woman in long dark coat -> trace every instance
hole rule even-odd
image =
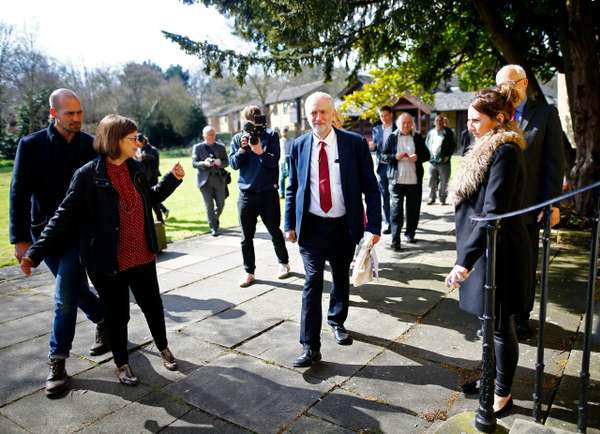
[[[473,222],[470,218],[477,215],[497,215],[520,209],[525,185],[525,165],[523,153],[526,143],[522,133],[511,119],[514,108],[511,97],[514,92],[509,85],[500,90],[485,89],[480,91],[468,109],[468,128],[477,140],[466,156],[462,173],[456,185],[456,215],[457,263],[445,279],[448,286],[460,286],[460,308],[479,317],[483,314],[484,287],[486,264],[485,252],[486,242],[485,222]],[[499,417],[512,407],[511,387],[518,360],[518,345],[513,316],[522,306],[529,283],[529,247],[527,243],[527,231],[520,217],[502,220],[497,236],[495,319],[494,339],[496,358],[496,369],[494,410]]]

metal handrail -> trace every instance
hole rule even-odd
[[[493,343],[494,323],[496,236],[501,220],[529,213],[535,211],[544,210],[543,255],[541,282],[541,291],[536,372],[536,377],[533,395],[533,416],[539,424],[542,420],[541,398],[544,367],[544,335],[548,294],[548,277],[551,225],[550,227],[551,205],[588,191],[594,190],[594,204],[592,222],[592,234],[585,316],[582,367],[580,372],[581,390],[578,408],[577,431],[585,434],[587,425],[587,393],[589,385],[589,374],[592,326],[593,295],[597,273],[599,224],[600,216],[600,180],[590,185],[529,207],[503,214],[470,217],[473,222],[485,222],[486,234],[486,274],[484,286],[484,311],[480,319],[482,323],[483,346],[482,351],[482,378],[480,390],[479,405],[474,424],[481,432],[494,432],[496,428],[496,420],[493,409],[494,347]]]
[[[549,205],[564,201],[581,193],[600,187],[600,180],[594,183],[574,191],[569,192],[555,198],[519,210],[497,215],[490,214],[486,216],[477,216],[471,217],[471,220],[476,221],[498,221],[503,219],[525,214],[538,210],[538,211]]]

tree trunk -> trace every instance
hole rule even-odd
[[[541,88],[527,58],[527,52],[522,50],[513,40],[509,31],[501,20],[500,16],[497,11],[499,5],[495,2],[488,0],[471,0],[483,24],[490,35],[491,39],[502,55],[509,64],[518,64],[524,68],[529,82],[528,91],[529,95],[536,99],[543,96]]]
[[[600,71],[599,67],[600,45],[595,39],[592,9],[590,1],[580,0],[566,1],[566,19],[561,25],[561,51],[569,54],[565,55],[565,76],[572,120],[574,137],[576,144],[576,160],[572,172],[575,188],[580,188],[600,180]],[[592,193],[576,196],[576,208],[579,213],[589,216],[592,206]]]

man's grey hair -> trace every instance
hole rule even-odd
[[[216,132],[215,128],[209,125],[203,128],[202,135],[205,136],[211,131]]]
[[[397,118],[396,123],[398,129],[401,129],[402,120],[407,118],[411,120],[412,125],[411,130],[411,134],[414,134],[415,130],[415,122],[414,117],[410,114],[406,112],[404,112]]]
[[[510,74],[512,72],[517,75],[518,79],[522,79],[527,78],[526,73],[523,67],[519,65],[515,64],[509,64],[504,66],[497,72],[496,77],[496,84],[499,85],[507,81],[507,78]]]
[[[49,107],[51,108],[60,109],[60,102],[61,98],[69,97],[74,98],[80,101],[78,95],[73,91],[69,89],[64,88],[60,88],[55,90],[50,94],[49,101]]]
[[[309,107],[317,100],[322,99],[326,99],[332,110],[335,110],[335,105],[332,96],[324,92],[318,91],[313,93],[306,98],[304,106],[305,106],[305,112],[308,118],[309,111]]]

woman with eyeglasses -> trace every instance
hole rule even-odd
[[[94,148],[101,155],[76,171],[64,200],[36,243],[32,245],[21,262],[21,269],[27,275],[48,255],[60,250],[63,242],[77,232],[79,237],[81,260],[105,307],[109,338],[119,381],[126,385],[134,386],[139,382],[128,363],[127,338],[127,326],[129,319],[129,287],[145,317],[156,346],[167,369],[176,370],[177,363],[168,346],[162,301],[160,295],[156,270],[155,255],[158,251],[151,206],[163,201],[179,186],[185,174],[179,162],[155,187],[150,187],[145,176],[142,164],[133,158],[140,145],[137,139],[137,126],[134,121],[123,116],[111,114],[103,118],[97,127]]]

